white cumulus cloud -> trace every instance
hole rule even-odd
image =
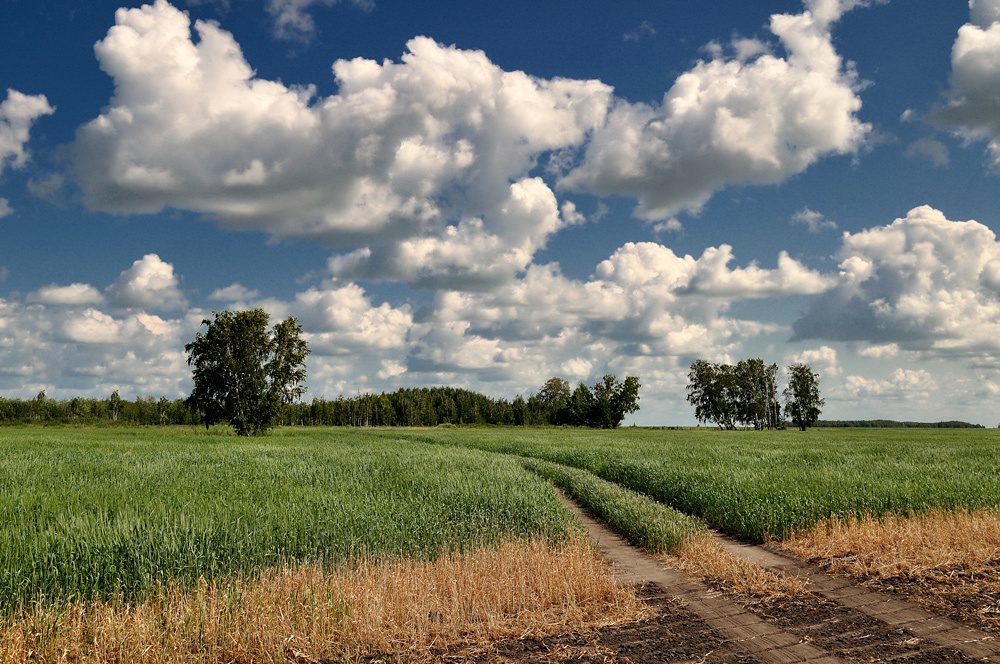
[[[224,288],[214,290],[207,298],[212,301],[235,302],[250,300],[260,297],[260,292],[255,289],[249,289],[238,283],[234,283],[229,286]]]
[[[793,324],[794,338],[869,342],[888,351],[894,346],[933,356],[964,355],[968,356],[991,355],[1000,350],[1000,244],[992,230],[976,221],[950,221],[938,210],[925,206],[912,209],[907,216],[886,225],[851,234],[845,232],[839,253],[840,271],[836,287],[815,300],[805,315]]]
[[[952,70],[946,104],[932,111],[931,118],[968,140],[986,141],[993,168],[1000,168],[1000,100],[995,92],[1000,84],[1000,0],[971,0],[970,5],[970,21],[960,28],[952,49],[951,58]]]
[[[29,154],[25,146],[29,139],[30,130],[35,121],[40,117],[54,113],[55,109],[50,105],[44,95],[27,95],[13,89],[7,88],[7,97],[0,105],[0,175],[6,167],[21,168],[28,161]]]
[[[639,197],[638,216],[648,220],[663,220],[683,211],[697,212],[717,190],[732,184],[763,184],[779,182],[806,169],[824,155],[856,152],[871,129],[855,116],[862,103],[856,92],[861,84],[852,68],[836,53],[828,28],[844,12],[859,2],[807,2],[808,11],[798,15],[772,15],[769,27],[787,52],[784,59],[758,48],[748,50],[734,45],[735,57],[727,58],[720,52],[680,76],[658,105],[617,103],[586,149],[582,163],[561,179],[561,186],[571,189],[586,189],[601,194],[629,194]]]
[[[148,254],[141,259],[136,260],[130,268],[122,272],[119,277],[107,290],[108,296],[114,303],[124,307],[134,307],[167,310],[182,308],[186,305],[186,300],[179,286],[179,282],[172,265],[163,261],[155,254]]]
[[[585,219],[572,202],[558,198],[536,167],[549,155],[548,177],[559,186],[601,194],[630,194],[639,198],[639,215],[661,221],[665,230],[682,228],[672,213],[697,210],[714,192],[730,183],[775,183],[802,171],[824,155],[854,152],[870,130],[857,119],[859,80],[833,48],[829,26],[857,2],[810,1],[801,15],[773,15],[770,26],[784,50],[783,58],[770,52],[772,46],[738,39],[730,56],[720,54],[679,77],[660,105],[631,104],[613,97],[611,88],[597,80],[545,79],[499,68],[482,52],[442,45],[424,36],[411,39],[398,62],[357,58],[333,63],[337,94],[319,98],[313,86],[297,87],[257,77],[232,35],[213,22],[194,21],[164,0],[116,12],[116,23],[94,49],[101,67],[114,79],[115,94],[101,115],[77,129],[75,174],[95,209],[123,213],[152,213],[170,207],[203,213],[229,228],[262,230],[278,238],[309,238],[340,249],[328,266],[338,280],[399,280],[423,288],[491,289],[523,273],[554,232]],[[271,0],[272,14],[289,17],[289,26],[308,15],[316,0]]]
[[[28,296],[28,301],[50,305],[65,306],[99,304],[103,302],[104,298],[100,291],[88,284],[74,283],[68,286],[50,285],[39,289]]]
[[[421,36],[410,41],[400,62],[344,59],[332,65],[339,87],[337,94],[317,99],[312,88],[294,88],[256,77],[231,34],[211,23],[195,22],[196,42],[192,37],[189,17],[163,0],[116,14],[116,24],[95,48],[100,64],[115,80],[115,94],[107,111],[79,129],[76,145],[77,174],[95,208],[128,213],[155,212],[167,206],[207,213],[231,228],[263,229],[278,237],[304,237],[339,246],[371,247],[368,255],[353,253],[338,266],[349,272],[372,272],[394,254],[426,255],[432,276],[457,242],[448,235],[456,225],[462,240],[478,246],[478,260],[489,258],[491,245],[500,242],[499,271],[510,272],[512,263],[520,267],[558,226],[558,215],[536,214],[518,203],[518,189],[531,191],[525,196],[540,200],[546,196],[528,175],[540,153],[580,144],[588,132],[603,122],[612,91],[599,81],[545,80],[498,68],[481,52],[447,47]]]

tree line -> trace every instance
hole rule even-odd
[[[106,399],[79,397],[58,400],[48,397],[43,390],[34,399],[0,398],[0,425],[42,423],[46,424],[133,425],[142,426],[188,424],[200,424],[202,415],[198,410],[193,408],[183,399],[170,400],[164,397],[138,395],[134,401],[122,399],[116,391]]]
[[[803,430],[816,421],[825,402],[819,395],[818,375],[808,365],[798,364],[788,367],[788,385],[783,391],[784,411],[778,399],[777,388],[778,365],[774,364],[767,365],[759,358],[739,360],[736,365],[713,363],[700,359],[692,363],[688,376],[687,401],[695,407],[695,416],[698,421],[715,423],[720,429],[731,430],[743,427],[760,430],[784,428],[786,418]]]
[[[537,394],[532,394],[526,399],[520,395],[511,400],[490,397],[476,392],[453,387],[404,388],[391,393],[365,394],[350,398],[341,396],[334,400],[313,399],[311,403],[301,402],[287,405],[282,411],[277,423],[284,425],[386,426],[489,425],[524,426],[565,425],[598,428],[617,428],[626,415],[636,411],[639,385],[637,377],[627,377],[623,384],[613,376],[606,376],[591,388],[582,383],[572,393],[567,382],[559,378],[549,379]]]
[[[491,397],[473,391],[452,387],[402,388],[394,392],[367,393],[333,399],[315,398],[311,400],[282,404],[274,413],[273,424],[281,426],[379,426],[496,425],[519,426],[572,425],[610,428],[619,426],[629,408],[620,405],[625,393],[619,389],[604,398],[606,381],[613,385],[624,386],[611,377],[599,383],[602,389],[579,387],[575,404],[565,399],[562,391],[533,394],[526,399],[519,395],[512,400]],[[117,391],[105,399],[80,397],[59,400],[46,397],[44,391],[32,399],[0,398],[0,424],[69,424],[143,426],[168,425],[196,425],[204,423],[205,414],[187,400],[139,395],[132,401],[119,398]],[[638,390],[637,378],[626,378],[629,389]],[[566,382],[555,377],[545,384]],[[570,398],[575,393],[565,390]]]
[[[985,428],[983,425],[964,421],[916,422],[910,421],[900,421],[880,419],[872,420],[817,420],[813,425],[818,428],[946,428],[950,429],[957,428]]]

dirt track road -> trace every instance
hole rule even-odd
[[[604,629],[596,633],[544,639],[530,639],[505,643],[471,659],[487,662],[617,662],[638,664],[658,662],[783,663],[886,662],[1000,662],[1000,645],[991,636],[960,623],[933,615],[914,604],[866,589],[843,578],[829,576],[818,568],[773,547],[742,544],[717,536],[726,548],[768,569],[777,570],[808,579],[811,594],[804,598],[741,603],[643,553],[571,503],[566,502],[625,581],[635,584],[649,603],[659,612],[656,618],[643,624]]]

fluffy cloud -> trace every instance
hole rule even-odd
[[[866,347],[858,350],[858,355],[862,357],[876,359],[892,359],[898,357],[901,351],[898,344],[894,343],[890,343]]]
[[[698,260],[690,256],[678,257],[667,247],[653,243],[627,243],[607,260],[598,265],[597,274],[603,278],[629,287],[654,285],[667,288],[679,294],[694,294],[702,296],[743,299],[798,294],[815,294],[825,291],[834,284],[830,279],[806,268],[783,251],[779,254],[777,270],[762,269],[752,262],[747,267],[731,269],[727,267],[734,259],[730,245],[707,248]]]
[[[14,209],[10,206],[9,201],[5,198],[0,197],[0,218],[8,216],[14,213]]]
[[[793,215],[791,220],[793,224],[805,225],[811,233],[818,233],[824,230],[835,230],[837,226],[836,222],[826,219],[823,214],[812,210],[807,207],[805,207]]]
[[[239,302],[258,298],[260,295],[259,291],[248,289],[238,283],[234,283],[229,286],[221,289],[217,289],[208,296],[208,300],[227,302]]]
[[[563,276],[556,265],[530,266],[524,277],[502,289],[486,293],[440,292],[432,305],[417,313],[410,337],[414,343],[408,359],[408,369],[450,378],[471,376],[481,381],[530,383],[558,374],[577,379],[606,370],[675,371],[681,359],[697,356],[719,357],[739,350],[745,342],[762,333],[776,331],[777,327],[727,315],[732,302],[748,299],[820,292],[831,285],[831,280],[809,270],[783,253],[775,270],[753,265],[729,268],[733,258],[730,247],[709,248],[698,258],[675,255],[669,248],[653,243],[628,243],[598,265],[592,278],[583,282]]]
[[[333,6],[341,0],[269,0],[267,7],[268,11],[274,20],[274,31],[277,38],[309,42],[317,32],[314,20],[308,10],[311,6],[318,5]],[[371,0],[352,0],[352,4],[362,9],[369,10],[375,5]]]
[[[858,80],[833,49],[828,28],[854,2],[810,1],[802,15],[773,15],[770,26],[787,54],[779,58],[760,42],[734,41],[732,57],[720,53],[681,76],[657,107],[614,100],[611,88],[599,81],[535,78],[521,71],[505,72],[480,52],[444,46],[422,36],[411,40],[400,61],[340,60],[332,65],[339,92],[319,99],[312,87],[293,87],[256,77],[232,35],[211,22],[194,22],[164,0],[116,13],[116,24],[94,48],[101,66],[114,80],[115,94],[102,115],[79,128],[75,145],[77,175],[93,208],[122,213],[153,213],[168,206],[207,214],[230,228],[263,230],[279,238],[310,238],[345,250],[330,260],[331,273],[338,279],[402,280],[418,287],[486,289],[515,278],[558,229],[583,219],[571,201],[559,200],[535,169],[546,155],[560,186],[605,194],[627,193],[639,197],[641,216],[662,220],[681,210],[696,210],[718,189],[730,183],[773,183],[800,172],[825,154],[854,152],[869,130],[856,119]],[[271,0],[271,13],[296,26],[316,0]],[[675,219],[663,228],[680,229]],[[582,148],[583,162],[572,166]]]
[[[806,314],[793,324],[794,339],[818,339],[868,341],[889,349],[893,346],[935,356],[964,355],[993,355],[1000,347],[1000,245],[991,229],[975,221],[948,221],[941,212],[926,206],[912,209],[907,216],[888,225],[853,234],[845,233],[839,255],[841,261],[837,287],[815,300]]]
[[[1000,0],[971,0],[970,22],[960,28],[951,53],[952,72],[947,104],[934,110],[931,115],[934,120],[970,140],[986,140],[994,168],[1000,167],[1000,101],[995,93],[1000,85]]]
[[[914,400],[927,401],[938,389],[936,382],[929,372],[923,369],[909,370],[900,368],[893,371],[889,377],[881,379],[872,379],[854,375],[847,376],[843,386],[839,391],[844,395],[854,398],[872,398],[910,401]]]
[[[375,244],[347,254],[333,256],[329,262],[330,273],[341,279],[382,279],[404,281],[421,288],[487,289],[510,279],[528,266],[537,250],[543,247],[548,237],[562,227],[576,221],[579,215],[574,208],[564,206],[564,215],[560,214],[555,195],[540,178],[528,178],[511,185],[508,198],[496,213],[480,218],[464,219],[457,225],[447,226],[437,235]]]
[[[813,370],[818,372],[821,377],[828,376],[832,377],[841,374],[841,369],[838,360],[836,350],[828,346],[821,346],[820,348],[807,350],[796,353],[786,356],[785,361],[786,366],[797,364],[805,364],[810,366]]]
[[[163,261],[156,254],[149,254],[135,261],[131,267],[121,273],[119,277],[107,290],[108,295],[114,303],[120,306],[168,310],[182,308],[187,303],[179,287],[179,281],[174,273],[172,265]]]
[[[184,338],[194,334],[185,320],[167,320],[142,312],[135,312],[117,317],[95,308],[61,303],[53,308],[42,303],[26,304],[0,299],[0,383],[7,393],[19,393],[27,397],[44,388],[53,397],[86,395],[105,397],[115,389],[125,389],[127,393],[181,396],[187,389],[189,374],[181,348]]]
[[[99,304],[104,301],[103,295],[95,288],[89,284],[75,283],[68,286],[49,285],[38,290],[28,296],[28,301],[49,305],[64,306]]]
[[[763,184],[779,182],[802,171],[824,155],[852,153],[861,145],[871,128],[855,117],[862,104],[856,93],[860,84],[851,66],[845,66],[833,47],[829,27],[843,12],[860,3],[819,0],[806,3],[808,10],[798,15],[772,15],[770,26],[788,55],[778,58],[759,45],[747,49],[745,41],[733,44],[734,56],[726,59],[718,48],[713,60],[698,63],[692,70],[681,75],[659,105],[617,103],[586,149],[582,164],[561,178],[562,188],[585,189],[601,194],[627,194],[639,197],[638,216],[650,220],[666,219],[683,210],[695,212],[718,190],[729,184]]]
[[[125,395],[154,394],[176,398],[190,390],[190,371],[183,348],[210,315],[201,309],[187,309],[174,319],[149,313],[146,308],[167,309],[183,306],[185,300],[171,266],[152,254],[134,262],[106,291],[108,302],[128,308],[105,308],[102,292],[88,283],[45,287],[29,295],[24,302],[0,299],[0,387],[8,394],[30,396],[44,388],[54,397],[83,395],[106,396],[116,388]],[[405,360],[412,317],[408,307],[395,308],[386,303],[374,305],[359,286],[352,285],[311,288],[289,300],[260,300],[251,304],[265,308],[275,320],[291,315],[298,318],[313,352],[309,362],[309,387],[316,396],[383,387],[386,380],[396,383],[406,371]],[[235,283],[219,295],[254,295]]]
[[[271,300],[264,301],[263,305],[276,316],[283,317],[294,314],[308,333],[308,339],[313,353],[324,355],[347,355],[387,351],[404,348],[407,344],[407,334],[412,324],[412,316],[407,306],[397,308],[385,303],[375,307],[360,285],[351,284],[346,286],[326,288],[312,288],[296,295],[294,301],[284,303]]]
[[[544,80],[498,68],[482,53],[443,46],[423,37],[412,39],[400,63],[356,59],[332,65],[340,89],[336,95],[315,99],[314,91],[257,78],[231,35],[212,23],[195,22],[198,42],[192,40],[189,17],[162,0],[152,5],[117,12],[115,25],[95,48],[100,64],[115,80],[115,94],[107,111],[79,129],[76,146],[78,176],[95,208],[120,212],[154,212],[168,206],[208,213],[229,227],[264,229],[278,237],[305,237],[340,246],[372,246],[368,251],[349,254],[335,266],[349,274],[367,274],[385,267],[395,255],[426,259],[429,265],[403,269],[417,280],[438,274],[453,253],[460,274],[468,263],[457,245],[474,244],[474,260],[480,263],[496,253],[500,273],[523,267],[527,259],[559,225],[559,217],[539,208],[555,198],[540,181],[526,177],[541,153],[580,144],[587,133],[603,122],[612,90],[598,81]]]
[[[25,145],[29,139],[30,128],[39,117],[54,113],[54,109],[48,102],[44,95],[26,95],[15,90],[7,89],[7,99],[0,103],[0,175],[6,167],[21,168],[29,158]]]

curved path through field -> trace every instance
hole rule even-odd
[[[769,546],[742,544],[714,532],[719,542],[727,549],[763,567],[807,579],[814,594],[826,602],[824,623],[837,622],[860,612],[869,623],[842,636],[861,641],[873,637],[864,647],[865,655],[841,644],[838,650],[850,656],[844,660],[812,642],[828,625],[820,624],[784,628],[780,619],[769,619],[754,612],[678,570],[668,568],[629,543],[594,519],[559,493],[565,504],[586,527],[595,543],[613,563],[624,581],[636,584],[654,583],[669,595],[683,601],[686,607],[732,644],[745,652],[756,662],[769,663],[801,662],[830,663],[878,657],[878,661],[894,660],[912,662],[1000,662],[1000,646],[990,636],[962,624],[935,616],[912,604],[861,587],[845,579],[829,576],[816,567]]]
[[[773,545],[753,545],[737,542],[718,533],[712,533],[724,548],[769,570],[778,571],[809,580],[811,590],[820,596],[843,606],[856,609],[895,628],[907,630],[918,638],[949,648],[953,648],[982,661],[1000,661],[1000,646],[992,636],[963,624],[930,613],[918,606],[882,593],[861,587],[842,577],[830,576],[817,567],[790,555]]]

